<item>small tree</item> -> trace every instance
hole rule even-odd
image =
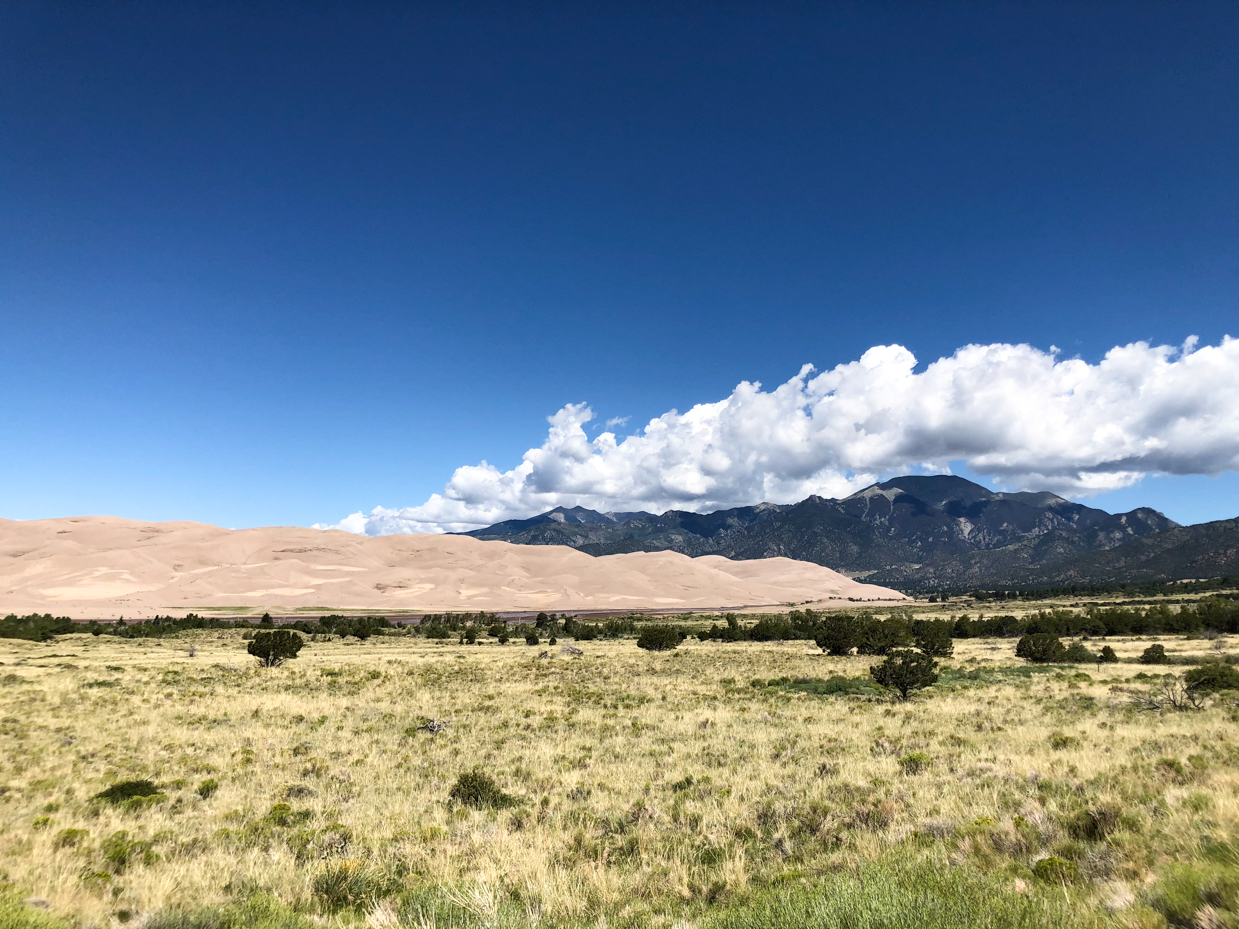
[[[936,657],[950,657],[953,653],[952,631],[953,623],[948,620],[919,620],[913,623],[913,633],[915,646],[926,654]]]
[[[636,644],[641,649],[653,651],[665,651],[677,648],[681,640],[679,633],[674,627],[667,625],[652,625],[645,628],[639,636]]]
[[[1118,663],[1119,659],[1113,648],[1106,644],[1100,651],[1097,660],[1099,664],[1104,663]]]
[[[862,621],[854,614],[842,612],[826,616],[815,639],[817,645],[828,654],[836,656],[845,656],[860,644],[864,630]]]
[[[858,654],[866,654],[884,656],[897,649],[905,648],[913,644],[913,637],[907,620],[903,615],[893,614],[885,620],[869,617],[862,623],[863,633],[858,644]]]
[[[538,645],[540,641],[536,632],[531,631],[525,634],[525,641],[527,645],[532,646]]]
[[[889,653],[881,664],[870,667],[869,672],[874,681],[881,686],[897,692],[902,700],[907,700],[912,692],[932,685],[938,681],[937,662],[932,656],[911,650],[897,650]]]
[[[1155,644],[1148,647],[1142,654],[1139,660],[1141,664],[1167,664],[1169,659],[1163,645],[1159,644]]]
[[[1016,645],[1016,656],[1034,663],[1043,663],[1060,662],[1066,660],[1067,651],[1057,636],[1051,633],[1036,633],[1023,636]]]
[[[295,658],[304,644],[302,637],[296,632],[290,630],[258,631],[249,643],[247,649],[248,653],[256,657],[261,667],[276,667],[286,660]]]

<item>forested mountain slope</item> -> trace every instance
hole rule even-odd
[[[872,582],[909,588],[1059,582],[1056,566],[1071,563],[1082,556],[1106,552],[1135,540],[1181,528],[1156,510],[1142,508],[1116,515],[1044,492],[1000,493],[955,476],[906,476],[873,485],[841,500],[813,496],[793,505],[762,504],[703,514],[672,510],[660,515],[645,513],[601,513],[581,508],[559,508],[530,519],[505,522],[467,534],[480,539],[498,539],[521,544],[567,545],[594,555],[670,550],[692,555],[715,554],[738,560],[781,556],[818,563]],[[1085,578],[1092,571],[1123,575],[1123,564],[1100,561],[1082,566],[1070,577]]]

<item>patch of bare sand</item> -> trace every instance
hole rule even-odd
[[[826,567],[782,558],[735,562],[715,555],[692,558],[672,552],[636,553],[595,557],[562,546],[521,546],[460,536],[414,535],[371,538],[342,532],[289,527],[231,530],[193,522],[145,523],[110,516],[30,521],[0,520],[0,613],[48,612],[80,618],[136,617],[232,607],[280,611],[311,608],[386,611],[712,609],[805,603],[845,605],[850,600],[904,600],[896,591],[854,581]]]

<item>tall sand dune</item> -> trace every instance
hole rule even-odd
[[[192,522],[149,523],[110,517],[81,517],[34,521],[0,520],[0,613],[48,612],[80,618],[139,617],[207,609],[238,608],[283,611],[314,608],[382,611],[706,609],[905,598],[893,590],[856,582],[828,568],[784,558],[734,562],[716,555],[693,558],[670,552],[621,554],[595,558],[567,547],[514,545],[459,536],[411,535],[370,538],[344,532],[285,527],[233,530]]]

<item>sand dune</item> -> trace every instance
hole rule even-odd
[[[562,546],[522,546],[458,536],[411,535],[370,538],[342,532],[289,527],[231,530],[193,522],[146,523],[111,517],[80,517],[37,521],[0,521],[0,613],[48,612],[80,618],[140,617],[209,608],[240,607],[282,612],[310,608],[386,611],[541,610],[716,608],[831,601],[901,599],[900,593],[856,582],[828,568],[783,558],[734,562],[718,556],[690,557],[670,552],[621,554],[596,558]]]

